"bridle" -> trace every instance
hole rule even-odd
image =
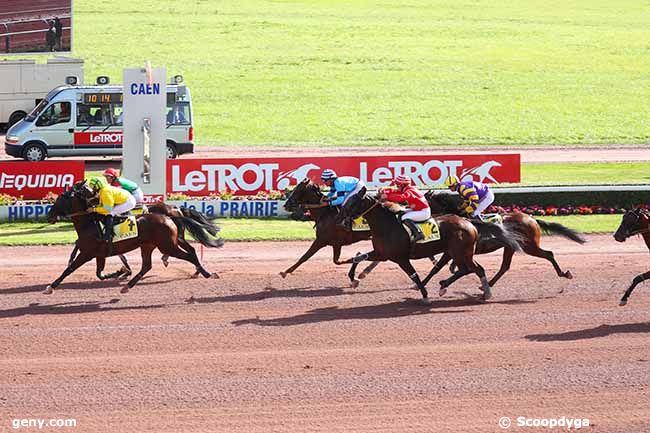
[[[370,197],[374,202],[371,206],[362,213],[355,218],[356,219],[364,217],[367,214],[377,206],[380,204],[380,201]]]

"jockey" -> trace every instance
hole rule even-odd
[[[106,241],[110,243],[112,239],[113,231],[113,216],[127,212],[135,207],[136,203],[135,199],[128,191],[108,185],[104,179],[100,177],[94,177],[89,180],[88,186],[99,196],[99,206],[87,210],[90,212],[94,212],[105,216],[105,231],[102,240]]]
[[[321,200],[321,206],[344,206],[351,197],[365,189],[365,185],[364,182],[353,176],[345,176],[339,177],[333,169],[325,169],[321,175],[321,180],[331,189]],[[347,219],[343,221],[345,227],[349,229],[351,228],[351,220]]]
[[[431,211],[428,203],[423,193],[416,188],[409,177],[404,175],[400,175],[395,177],[391,184],[397,186],[396,190],[392,188],[387,188],[380,190],[380,199],[400,203],[406,202],[409,209],[401,216],[401,220],[410,228],[414,236],[414,242],[421,240],[425,237],[420,228],[415,222],[423,222],[428,220],[431,216]]]
[[[137,183],[125,178],[119,176],[118,171],[113,168],[108,168],[103,172],[103,176],[104,176],[108,184],[115,187],[124,189],[133,195],[136,201],[136,206],[143,206],[144,202],[144,196],[143,192]]]
[[[446,179],[445,184],[450,190],[458,192],[465,200],[462,208],[470,217],[482,220],[482,212],[494,202],[494,194],[488,186],[482,183],[469,180],[461,182],[456,176],[450,176]]]

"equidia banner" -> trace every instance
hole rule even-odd
[[[70,161],[60,162],[56,161],[26,162],[7,161],[0,163],[0,194],[6,194],[16,197],[22,197],[27,200],[39,200],[46,196],[47,192],[61,193],[65,187],[70,187],[77,181],[84,179],[84,161]]]
[[[266,158],[190,159],[168,160],[167,165],[167,192],[199,196],[204,196],[217,192],[231,191],[238,195],[248,195],[270,190],[283,190],[307,177],[317,182],[322,171],[327,168],[334,169],[339,176],[355,176],[364,181],[369,188],[374,189],[388,185],[395,176],[403,174],[411,177],[417,185],[432,187],[442,184],[449,175],[455,175],[464,180],[470,179],[486,183],[515,183],[520,181],[520,154],[476,154],[474,155],[410,155],[388,156],[347,156],[284,158]]]

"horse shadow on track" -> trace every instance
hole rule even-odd
[[[25,307],[20,307],[4,310],[0,310],[0,319],[7,318],[11,318],[29,315],[58,314],[73,314],[129,310],[143,310],[163,308],[168,307],[168,304],[162,304],[116,307],[106,307],[119,302],[119,299],[114,299],[104,302],[86,302],[82,303],[76,302],[70,302],[55,304],[48,304],[32,303]]]
[[[615,325],[601,325],[597,327],[562,333],[536,334],[526,335],[525,338],[531,341],[541,342],[552,341],[569,341],[604,337],[615,334],[636,333],[650,333],[650,322],[644,322],[640,323],[634,323]]]
[[[466,297],[461,299],[442,299],[434,302],[430,305],[422,305],[419,299],[406,298],[402,301],[397,301],[386,304],[341,308],[336,306],[311,310],[305,313],[293,316],[270,319],[245,319],[232,322],[235,326],[251,325],[264,326],[289,326],[343,320],[352,320],[359,319],[366,320],[381,319],[438,314],[472,313],[472,309],[463,309],[462,307],[480,306],[492,304],[532,303],[536,302],[520,300],[484,303],[479,298],[471,297]],[[447,308],[457,308],[452,310],[444,310]]]
[[[308,287],[288,289],[276,289],[271,287],[267,287],[260,292],[210,297],[203,297],[197,298],[193,296],[184,301],[189,304],[196,303],[200,304],[205,303],[252,302],[275,298],[313,298],[335,296],[342,296],[371,294],[392,291],[392,289],[369,291],[360,291],[348,290],[338,287],[328,287],[316,289],[312,289]]]
[[[105,280],[70,282],[62,283],[55,292],[67,290],[91,290],[111,288],[119,290],[125,283],[123,280],[109,279],[110,280]],[[49,283],[38,283],[40,284],[4,289],[0,289],[0,295],[20,294],[34,292],[42,292]],[[141,280],[138,284],[138,286],[142,286],[164,284],[180,280],[176,279],[157,280],[151,279],[148,281]]]

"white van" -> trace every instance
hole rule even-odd
[[[54,89],[23,119],[11,127],[7,132],[5,139],[5,152],[9,155],[29,161],[42,161],[47,157],[82,156],[109,156],[122,155],[122,112],[123,90],[121,86],[103,85],[92,86],[61,86]],[[175,159],[179,154],[193,153],[193,133],[191,96],[188,88],[180,84],[168,84],[166,88],[167,96],[167,159]]]

